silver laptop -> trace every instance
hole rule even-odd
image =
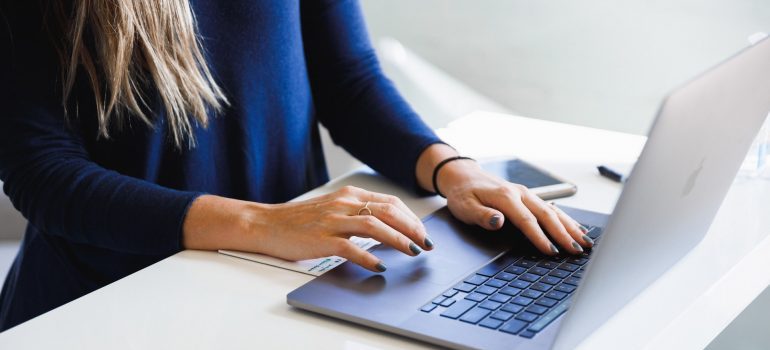
[[[424,220],[426,228],[438,244],[436,250],[413,258],[384,246],[374,253],[389,263],[389,271],[377,275],[347,262],[287,295],[289,305],[450,348],[516,349],[573,348],[692,249],[705,235],[752,141],[770,110],[770,40],[766,39],[745,50],[672,92],[663,102],[644,149],[611,216],[564,207],[573,217],[591,228],[589,235],[597,241],[595,249],[581,256],[546,257],[541,255],[511,226],[504,227],[502,233],[491,233],[453,219],[445,207]]]

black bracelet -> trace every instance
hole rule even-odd
[[[445,165],[450,162],[457,160],[474,160],[473,158],[461,156],[456,156],[445,159],[438,163],[434,169],[432,176],[432,181],[434,192],[440,196],[446,198],[439,190],[437,184],[437,178],[439,170]]]

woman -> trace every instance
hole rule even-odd
[[[326,125],[335,142],[379,172],[412,190],[446,195],[451,212],[461,220],[496,231],[507,217],[545,254],[559,253],[550,238],[571,254],[593,244],[575,221],[522,188],[485,173],[475,162],[461,158],[424,125],[381,72],[355,1],[82,0],[70,1],[3,1],[2,11],[0,173],[6,193],[29,221],[21,249],[3,288],[0,307],[0,329],[6,329],[114,281],[184,249],[231,249],[256,252],[293,260],[338,255],[375,272],[386,270],[385,262],[349,243],[349,235],[372,237],[411,256],[434,247],[418,217],[395,197],[352,187],[302,202],[283,202],[328,181],[316,122]]]

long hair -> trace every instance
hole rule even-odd
[[[196,21],[188,0],[77,0],[62,22],[65,30],[65,44],[60,53],[63,71],[63,105],[67,105],[79,68],[84,70],[94,94],[99,136],[109,138],[114,125],[118,129],[130,118],[137,118],[152,128],[155,121],[143,95],[149,88],[157,91],[166,113],[168,131],[176,147],[195,147],[194,128],[196,124],[205,128],[208,124],[208,110],[219,112],[228,102],[223,92],[214,80],[205,60],[197,32]]]

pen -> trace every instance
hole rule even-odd
[[[621,174],[603,165],[599,165],[601,166],[597,166],[597,168],[601,176],[605,177],[613,181],[621,183],[625,181],[625,177]]]

